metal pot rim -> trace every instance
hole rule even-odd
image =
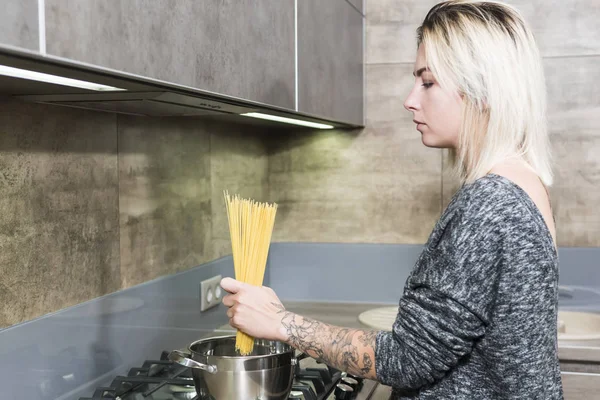
[[[204,343],[212,341],[224,340],[229,339],[235,339],[236,335],[224,335],[220,336],[214,336],[207,338],[197,340],[191,343],[188,347],[188,352],[193,356],[197,356],[207,358],[212,358],[226,360],[244,360],[263,359],[273,357],[279,357],[286,354],[291,354],[293,357],[295,354],[295,349],[291,346],[282,342],[278,342],[286,346],[287,350],[279,353],[262,355],[237,356],[212,355],[208,355],[192,350],[192,346],[199,343]]]

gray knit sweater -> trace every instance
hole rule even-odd
[[[379,332],[376,341],[376,372],[379,381],[394,388],[392,399],[563,399],[557,348],[558,260],[550,233],[541,214],[531,199],[519,186],[499,175],[490,174],[460,189],[438,221],[406,283],[392,332]]]

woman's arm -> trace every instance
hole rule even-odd
[[[285,342],[333,367],[359,376],[377,380],[386,385],[405,390],[415,390],[441,379],[457,364],[461,358],[472,351],[475,340],[483,336],[485,327],[477,315],[440,291],[426,287],[414,288],[405,293],[399,303],[399,315],[391,332],[376,332],[336,327],[286,311],[275,293],[270,288],[253,286],[226,277],[221,283],[222,288],[231,293],[223,298],[223,303],[229,307],[227,314],[230,319],[230,325],[254,337]]]
[[[274,305],[281,310],[277,313],[282,316],[281,323],[285,330],[287,337],[285,341],[297,349],[313,357],[321,360],[331,366],[354,375],[370,379],[376,379],[374,359],[377,331],[369,331],[339,327],[327,324],[286,311],[281,304]]]
[[[223,297],[223,303],[229,308],[227,312],[232,327],[239,329],[254,337],[285,342],[314,358],[319,359],[331,366],[354,375],[371,379],[376,379],[375,365],[375,348],[377,331],[344,328],[330,325],[286,311],[276,294],[269,288],[252,286],[226,277],[221,283],[222,288],[232,294]]]

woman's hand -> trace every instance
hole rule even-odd
[[[227,314],[230,319],[230,325],[256,338],[281,341],[287,343],[312,357],[322,360],[330,366],[355,375],[376,380],[375,363],[374,365],[377,331],[367,331],[333,326],[286,311],[274,291],[267,287],[257,287],[229,278],[224,278],[221,282],[221,287],[231,294],[224,297],[222,302],[229,308]]]
[[[286,331],[282,324],[282,319],[286,314],[285,309],[277,296],[273,290],[267,287],[258,287],[241,282],[231,278],[224,278],[221,282],[221,287],[226,291],[231,293],[223,297],[223,304],[228,307],[227,316],[229,317],[231,326],[242,331],[251,336],[256,338],[286,342],[288,339]]]

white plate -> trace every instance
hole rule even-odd
[[[358,318],[361,323],[367,326],[375,329],[382,330],[391,331],[398,312],[398,306],[391,306],[389,307],[382,307],[366,311],[360,314]]]

